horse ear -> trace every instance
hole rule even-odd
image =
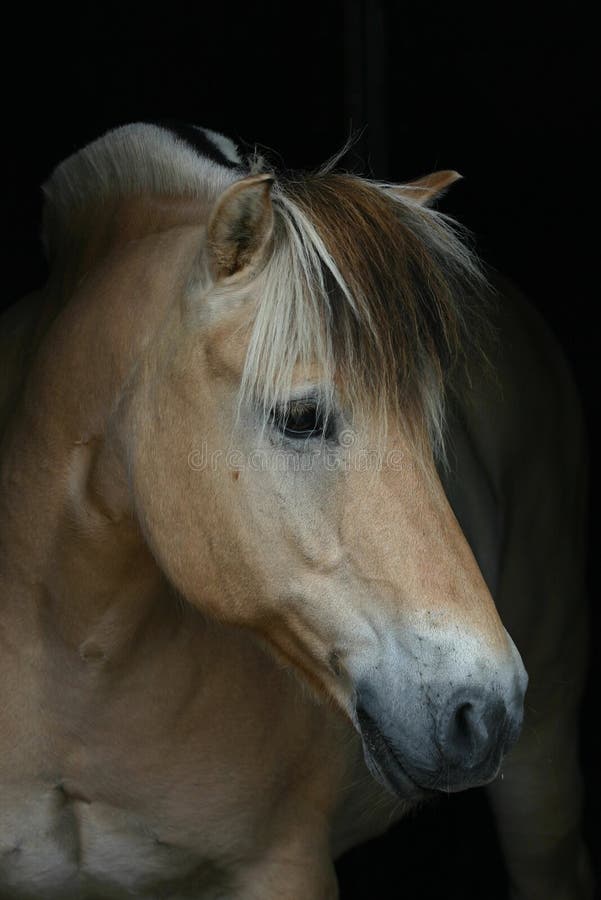
[[[268,173],[244,178],[229,186],[219,197],[209,219],[207,236],[212,274],[217,280],[236,275],[246,269],[257,260],[264,248],[271,234],[273,226],[273,213],[270,190],[275,178]]]
[[[443,194],[452,184],[463,177],[458,172],[450,170],[440,170],[403,185],[399,185],[390,189],[394,193],[405,198],[409,198],[421,205],[428,205]]]

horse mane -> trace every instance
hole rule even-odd
[[[266,414],[289,393],[294,367],[318,365],[326,384],[335,385],[349,406],[384,424],[391,412],[413,438],[443,458],[445,395],[458,363],[481,351],[486,324],[485,279],[457,224],[439,212],[416,202],[410,190],[333,170],[336,160],[314,173],[276,173],[273,189],[274,229],[269,257],[256,278],[256,306],[240,396],[260,403]],[[242,162],[233,143],[223,136],[199,128],[200,149],[187,138],[159,126],[138,124],[115,129],[60,164],[45,185],[44,238],[50,254],[61,242],[76,214],[123,196],[148,193],[214,199],[229,183],[247,174],[274,169],[259,155]],[[332,410],[333,389],[322,398],[326,416]],[[216,153],[209,156],[202,150],[208,139]]]
[[[64,245],[68,245],[75,221],[88,215],[97,215],[100,207],[126,197],[152,195],[212,200],[234,180],[244,174],[242,161],[234,144],[229,138],[208,129],[194,128],[172,130],[155,124],[136,123],[113,129],[67,158],[56,167],[42,187],[44,198],[42,238],[47,256],[51,261]]]

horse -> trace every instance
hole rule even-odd
[[[376,182],[326,165],[315,173],[276,172],[257,152],[244,159],[231,140],[210,130],[137,123],[112,130],[59,165],[44,186],[43,241],[49,262],[48,284],[9,309],[2,319],[2,477],[0,565],[0,895],[13,900],[87,898],[330,900],[338,896],[334,862],[345,850],[383,831],[417,805],[444,794],[487,784],[515,898],[562,900],[592,896],[587,856],[580,829],[581,788],[577,757],[577,715],[585,669],[586,617],[583,583],[583,501],[586,479],[580,406],[564,358],[538,314],[516,291],[486,275],[455,224],[432,204],[460,176],[442,171],[403,185]]]

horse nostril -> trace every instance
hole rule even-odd
[[[485,696],[473,696],[468,699],[464,696],[452,698],[439,718],[437,732],[439,746],[446,763],[461,768],[472,768],[481,764],[497,751],[501,751],[500,742],[506,717],[505,704],[498,698],[489,698]]]
[[[471,703],[465,703],[459,706],[455,715],[454,725],[456,734],[456,742],[469,744],[471,737],[471,722],[473,707]]]

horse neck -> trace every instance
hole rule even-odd
[[[75,281],[67,270],[54,280],[41,306],[55,309],[54,317],[38,346],[7,429],[1,463],[3,484],[0,535],[0,577],[7,585],[0,593],[4,623],[31,636],[37,634],[40,645],[57,644],[84,655],[91,646],[113,655],[124,653],[157,616],[157,598],[164,595],[164,582],[135,521],[115,413],[133,372],[152,342],[153,336],[169,317],[198,243],[198,228],[170,226],[109,246],[103,258],[92,265],[68,298],[51,296],[57,285]]]

